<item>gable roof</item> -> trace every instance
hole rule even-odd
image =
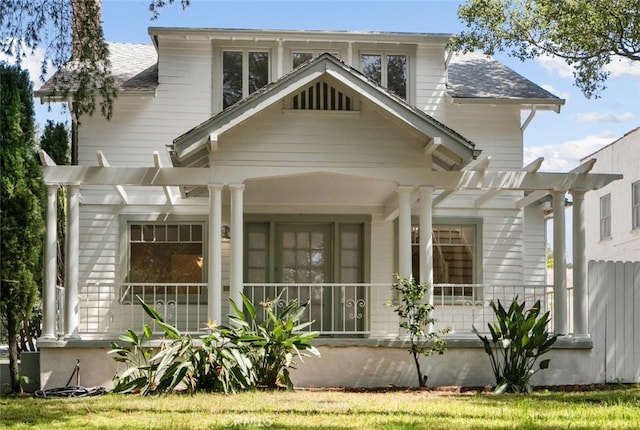
[[[435,151],[442,165],[446,163],[448,170],[458,169],[477,157],[481,151],[476,149],[474,144],[463,136],[368,78],[356,69],[349,66],[331,54],[325,53],[302,65],[278,80],[269,84],[175,139],[170,149],[174,166],[180,166],[183,160],[205,151],[211,135],[219,135],[227,131],[323,75],[327,75],[386,112],[430,139],[437,137],[441,139],[442,143]]]
[[[559,112],[561,106],[565,101],[492,58],[485,55],[474,53],[469,53],[462,55],[454,55],[448,66],[448,74],[447,91],[450,96],[460,102],[485,102],[489,100],[499,100],[521,104],[547,105],[549,108]]]
[[[111,62],[111,70],[116,90],[120,92],[154,92],[158,84],[157,52],[153,45],[147,44],[113,43],[107,43]],[[56,93],[56,80],[64,78],[65,74],[70,72],[63,70],[59,71],[52,77],[44,83],[40,89],[33,94],[37,97],[51,96]]]

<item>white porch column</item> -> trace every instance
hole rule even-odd
[[[222,205],[221,201],[222,185],[214,184],[208,185],[209,195],[209,233],[208,238],[209,242],[208,275],[208,299],[207,303],[208,317],[209,321],[214,321],[221,325],[222,321],[222,276],[221,272],[222,262],[221,235],[222,223]]]
[[[230,185],[231,197],[231,222],[230,229],[231,239],[230,298],[236,303],[239,308],[242,308],[242,302],[241,293],[243,289],[243,195],[243,191],[245,187],[243,184]]]
[[[571,191],[573,198],[573,333],[579,335],[584,335],[588,334],[588,308],[587,285],[587,273],[585,229],[585,224],[584,191]]]
[[[433,284],[433,245],[432,206],[432,201],[433,187],[420,187],[420,218],[419,222],[420,264],[420,282],[431,285],[433,287],[428,289],[425,299],[428,304],[434,305]],[[428,332],[434,332],[433,324],[429,324],[427,328]]]
[[[41,339],[46,340],[51,340],[56,339],[56,307],[57,261],[57,186],[47,185],[47,192],[46,221],[46,237],[44,253],[45,265],[45,283],[43,293],[43,311],[42,332]]]
[[[79,294],[78,277],[79,245],[79,211],[80,189],[79,185],[73,185],[67,187],[68,198],[67,208],[68,214],[66,244],[65,272],[65,314],[64,325],[65,339],[79,339],[78,331],[79,321]]]
[[[410,186],[398,186],[399,200],[398,242],[399,246],[398,251],[398,264],[399,276],[407,278],[412,275],[411,230],[411,194],[414,188]]]
[[[565,222],[565,192],[555,191],[552,193],[553,199],[553,205],[554,273],[554,312],[553,316],[554,332],[558,334],[567,334],[567,303],[566,280],[566,247],[565,243],[566,239]]]

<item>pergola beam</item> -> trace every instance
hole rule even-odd
[[[128,197],[126,192],[123,187],[124,186],[118,185],[114,185],[114,188],[119,196],[122,203],[127,204],[128,202]],[[98,163],[100,167],[110,167],[110,165],[104,154],[101,150],[97,150],[97,155]]]
[[[475,200],[474,207],[477,208],[482,207],[499,194],[502,191],[497,189],[489,191]],[[535,160],[526,166],[521,169],[521,171],[528,172],[537,172],[540,168],[545,157],[540,157]]]
[[[163,186],[163,190],[168,203],[172,205],[173,205],[174,201],[170,188],[167,186]],[[162,167],[162,162],[158,151],[154,151],[153,154],[154,165],[157,169]]]
[[[479,160],[472,166],[463,170],[467,171],[472,171],[485,172],[488,168],[491,161],[491,157],[489,156]],[[445,190],[440,193],[433,201],[433,207],[436,207],[450,197],[454,192],[459,190]]]
[[[241,182],[250,179],[282,176],[282,168],[267,166],[259,168],[244,169],[231,166],[219,166],[214,170],[207,168],[151,167],[47,166],[42,167],[45,184],[61,185],[162,186],[206,186],[219,177]],[[535,173],[519,171],[488,171],[484,172],[472,171],[426,171],[420,171],[419,185],[427,185],[435,189],[450,190],[517,190],[526,191],[547,190],[568,191],[574,189],[587,190],[598,189],[623,177],[619,174],[553,173]],[[316,169],[315,168],[287,168],[289,175],[319,172],[374,178],[393,181],[397,176],[397,172],[377,167],[365,168],[352,168],[324,167]],[[257,170],[260,170],[260,175],[256,176]]]
[[[530,193],[516,202],[516,208],[521,209],[535,202],[551,193],[552,190],[559,191],[568,191],[572,189],[582,190],[580,188],[575,186],[570,188],[561,185],[555,188],[551,188],[544,190],[538,190]],[[567,177],[575,175],[586,175],[592,170],[597,160],[595,159],[591,159],[581,164],[567,173]],[[591,189],[593,188],[582,189],[583,190]]]

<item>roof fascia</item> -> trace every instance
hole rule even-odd
[[[294,41],[318,41],[359,42],[420,43],[427,43],[447,45],[455,34],[443,33],[375,32],[338,31],[300,30],[275,30],[204,28],[158,27],[148,27],[148,33],[156,44],[159,37],[193,37],[212,40],[245,40],[258,41],[271,40]]]
[[[560,114],[561,107],[567,102],[563,99],[537,98],[508,98],[476,97],[457,97],[451,96],[453,103],[462,104],[476,104],[499,105],[505,105],[536,106],[538,110],[550,110]]]

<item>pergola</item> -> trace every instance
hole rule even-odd
[[[473,207],[480,208],[502,192],[521,191],[525,195],[514,203],[513,209],[519,210],[551,194],[554,214],[554,325],[556,333],[568,333],[565,240],[565,194],[570,193],[573,199],[574,335],[587,335],[587,270],[585,249],[584,194],[622,178],[619,174],[589,174],[596,160],[591,160],[567,173],[538,173],[542,158],[519,170],[501,171],[488,171],[490,159],[483,159],[461,171],[437,171],[413,168],[403,170],[367,167],[357,168],[324,167],[317,169],[306,167],[262,167],[258,170],[248,167],[163,167],[155,153],[153,167],[114,167],[98,152],[98,166],[57,166],[45,152],[40,151],[44,180],[47,189],[44,306],[42,339],[55,339],[56,244],[57,188],[67,188],[68,204],[64,334],[67,339],[79,338],[78,290],[79,218],[80,186],[109,186],[114,188],[122,204],[137,204],[127,194],[125,186],[163,187],[166,200],[163,204],[172,205],[176,202],[169,187],[202,187],[208,190],[208,214],[210,226],[207,239],[209,248],[208,313],[211,320],[221,321],[222,312],[219,298],[222,292],[221,265],[222,189],[228,186],[231,200],[231,229],[236,233],[231,237],[230,296],[238,304],[243,285],[243,195],[246,181],[318,172],[346,177],[371,178],[396,183],[396,197],[385,203],[385,219],[398,218],[399,234],[399,275],[411,275],[411,209],[414,204],[419,204],[420,231],[432,231],[432,209],[458,191],[484,191],[473,202]],[[420,282],[433,283],[432,237],[420,241]]]

